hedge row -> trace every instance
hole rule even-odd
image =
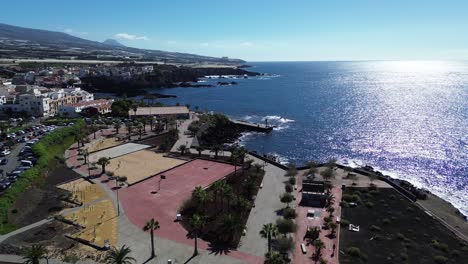
[[[49,170],[53,169],[56,163],[54,158],[58,155],[62,155],[67,148],[74,142],[73,138],[76,132],[84,126],[84,122],[80,120],[70,127],[60,128],[45,136],[36,144],[31,148],[38,158],[36,165],[32,168],[24,172],[17,182],[12,185],[12,187],[5,191],[3,195],[0,198],[0,234],[5,234],[14,230],[18,227],[8,221],[8,214],[10,209],[18,197],[35,183],[41,179],[41,176],[45,176]]]

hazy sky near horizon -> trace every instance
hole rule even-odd
[[[149,0],[118,1],[104,0],[58,1],[50,0],[3,1],[0,23],[65,32],[83,38],[99,41],[109,38],[113,38],[128,46],[142,48],[193,53],[212,56],[226,56],[240,58],[250,61],[346,60],[430,60],[449,59],[468,60],[468,0],[394,0],[390,1],[368,0],[329,0],[325,1],[303,0],[195,0],[173,0],[169,1]]]

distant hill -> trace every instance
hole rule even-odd
[[[106,39],[106,40],[102,42],[102,43],[113,46],[120,47],[127,47],[116,40],[114,39]]]
[[[197,63],[209,63],[229,65],[240,65],[246,62],[244,60],[211,57],[185,53],[172,52],[156,50],[140,49],[127,47],[114,40],[107,40],[103,43],[89,40],[77,37],[61,32],[19,27],[0,23],[0,58],[21,59],[66,59],[89,60],[105,60],[128,61],[158,61],[172,63],[190,64]]]

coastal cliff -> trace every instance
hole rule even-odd
[[[144,88],[165,88],[178,87],[182,83],[186,83],[197,82],[199,78],[210,75],[221,75],[256,76],[260,73],[252,72],[237,68],[194,68],[181,66],[179,67],[172,65],[154,65],[154,71],[149,73],[138,75],[130,79],[126,79],[114,76],[90,76],[82,78],[82,88],[91,92],[114,93],[119,95],[126,94],[129,96],[140,95],[145,93]]]

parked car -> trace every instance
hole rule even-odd
[[[9,176],[7,177],[14,176],[19,177],[21,175],[22,171],[18,170],[14,170],[6,175]]]
[[[1,191],[5,190],[9,188],[11,184],[8,180],[2,180],[4,181],[0,181],[0,191]]]
[[[0,157],[3,157],[8,155],[12,152],[11,151],[7,149],[4,149],[0,151]]]
[[[0,160],[0,165],[7,165],[8,163],[8,159],[5,158]]]

